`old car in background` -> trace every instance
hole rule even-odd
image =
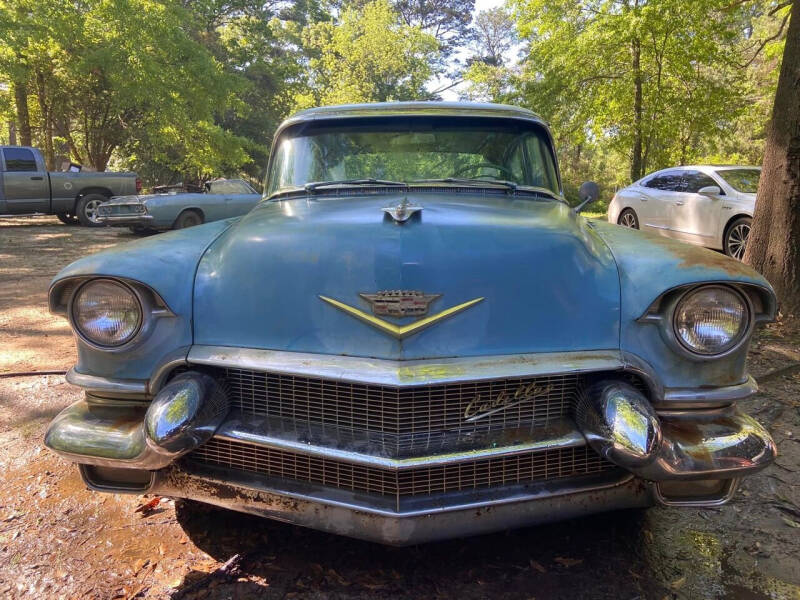
[[[66,379],[86,391],[85,398],[61,412],[47,429],[46,446],[77,464],[88,487],[103,492],[154,493],[198,501],[364,539],[399,545],[481,533],[620,508],[650,506],[720,506],[732,497],[740,479],[772,463],[776,447],[766,430],[736,406],[757,389],[744,364],[754,325],[773,319],[777,301],[768,283],[748,266],[711,251],[580,216],[565,202],[551,135],[545,123],[529,110],[499,105],[423,102],[325,107],[299,113],[282,124],[274,138],[265,199],[246,216],[138,241],[79,260],[58,273],[48,294],[51,311],[70,320],[78,347],[78,361]],[[584,203],[598,197],[597,185],[582,185]]]
[[[42,154],[35,147],[1,146],[0,151],[0,215],[13,215],[38,213],[55,215],[63,222],[68,224],[78,221],[83,226],[99,226],[97,219],[97,208],[113,196],[135,194],[141,191],[141,182],[135,173],[87,172],[48,172]]]
[[[240,216],[250,211],[261,200],[261,195],[248,183],[239,179],[221,179],[206,183],[204,193],[180,193],[172,192],[139,196],[115,198],[99,208],[98,218],[101,223],[112,226],[126,226],[137,232],[187,228],[209,222]]]
[[[722,251],[729,256],[741,260],[744,254],[753,216],[760,173],[760,167],[703,165],[676,167],[655,172],[616,193],[609,206],[608,221],[636,229],[647,229],[678,240]]]

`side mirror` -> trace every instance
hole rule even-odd
[[[713,196],[719,196],[722,191],[718,186],[711,185],[713,186],[706,186],[699,189],[697,193],[701,195],[712,197]]]
[[[582,184],[579,189],[579,196],[581,200],[580,204],[574,208],[575,213],[579,213],[588,205],[594,202],[599,198],[600,192],[598,185],[594,182],[589,181]]]

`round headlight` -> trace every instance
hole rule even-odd
[[[721,286],[707,286],[689,293],[680,300],[675,309],[674,316],[674,329],[676,337],[682,345],[692,352],[708,356],[722,354],[736,346],[747,332],[750,318],[748,305],[740,295],[731,289]]]
[[[99,279],[87,283],[79,289],[72,303],[73,323],[80,334],[90,342],[99,346],[110,347],[119,346],[131,340],[139,331],[142,321],[142,308],[137,296],[126,286],[113,280]]]

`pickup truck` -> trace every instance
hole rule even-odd
[[[12,215],[37,213],[54,214],[65,224],[73,223],[77,220],[81,225],[93,227],[102,225],[97,220],[97,207],[111,197],[135,194],[141,192],[141,181],[135,173],[82,172],[48,172],[41,154],[36,148],[15,146],[0,146],[0,215]]]

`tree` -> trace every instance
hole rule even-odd
[[[475,5],[475,0],[395,0],[393,5],[407,26],[418,27],[435,38],[439,43],[442,56],[449,56],[458,46],[465,45],[469,38],[469,27]]]
[[[491,66],[503,66],[506,62],[506,56],[517,43],[516,30],[516,25],[511,16],[503,7],[496,7],[481,12],[475,17],[471,30],[471,41],[470,46],[474,54],[473,61],[480,61]]]
[[[795,1],[791,9],[791,15],[766,147],[755,212],[744,260],[763,274],[775,288],[785,313],[800,314],[800,2]]]
[[[514,102],[515,91],[519,88],[519,74],[516,64],[509,64],[508,55],[519,42],[517,35],[515,22],[504,7],[496,7],[482,12],[475,17],[471,29],[469,49],[473,54],[467,61],[467,68],[463,76],[468,85],[461,93],[462,97],[472,101]]]
[[[518,0],[514,5],[521,37],[530,45],[519,92],[523,102],[552,122],[562,149],[568,155],[562,165],[579,165],[588,150],[612,154],[628,164],[629,174],[622,183],[637,179],[648,171],[671,164],[690,162],[704,151],[706,140],[718,139],[747,107],[741,73],[744,7],[728,0],[703,0],[691,3],[680,0],[607,0],[576,2],[569,0]]]
[[[349,7],[342,13],[340,23],[322,22],[310,25],[303,33],[304,44],[312,57],[309,62],[309,91],[298,95],[298,107],[357,102],[410,100],[424,98],[428,95],[424,87],[433,72],[432,65],[438,54],[438,44],[434,38],[417,27],[406,25],[386,0],[377,0],[358,9]]]

